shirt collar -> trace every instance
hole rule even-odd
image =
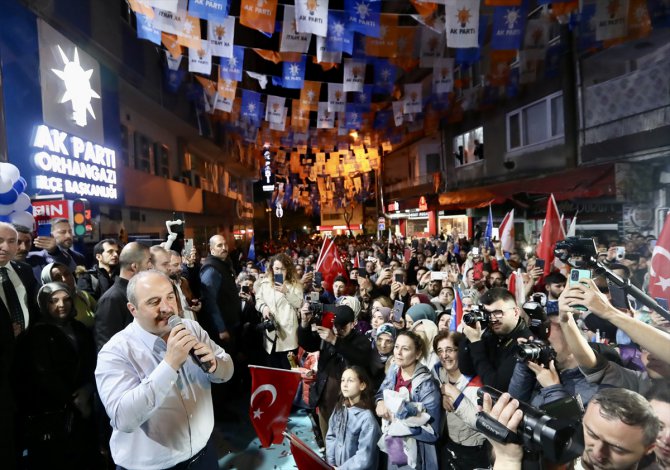
[[[143,344],[153,351],[155,350],[156,344],[158,341],[166,345],[165,341],[160,337],[149,332],[143,329],[135,319],[131,324],[131,328],[133,329],[133,333],[141,340]]]

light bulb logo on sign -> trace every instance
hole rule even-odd
[[[52,69],[52,72],[56,74],[64,83],[66,90],[60,101],[62,104],[70,100],[73,110],[73,119],[78,126],[83,127],[87,126],[87,115],[89,112],[94,120],[96,117],[90,101],[94,98],[100,98],[99,94],[91,88],[90,80],[94,69],[84,70],[81,65],[79,59],[78,49],[74,47],[74,57],[71,62],[63,51],[59,44],[58,49],[63,60],[64,66],[63,70]]]

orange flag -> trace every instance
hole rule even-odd
[[[510,72],[510,64],[516,57],[516,51],[510,50],[511,51],[503,50],[492,50],[490,53],[490,63],[489,78],[491,86],[503,86],[508,84]]]
[[[437,3],[432,3],[424,2],[416,0],[409,0],[414,7],[418,14],[425,17],[426,16],[432,15],[432,13],[436,11],[437,7]]]
[[[186,15],[178,31],[177,40],[180,45],[191,48],[198,49],[202,48],[201,31],[199,18]]]
[[[321,82],[308,81],[304,80],[304,85],[301,91],[300,98],[300,107],[312,111],[317,111],[320,93]]]
[[[277,5],[277,0],[241,0],[240,13],[240,24],[259,31],[269,34],[273,34],[275,29],[275,21]]]
[[[177,36],[163,32],[161,35],[161,40],[163,44],[167,49],[173,58],[179,58],[182,54],[182,49],[179,44]]]
[[[209,98],[213,97],[217,90],[217,84],[213,81],[195,74],[195,77],[203,87],[206,93]]]
[[[292,107],[291,120],[292,128],[296,130],[305,131],[309,128],[309,109],[301,106],[301,100],[292,100]]]
[[[646,0],[629,0],[628,19],[628,35],[627,40],[633,40],[648,36],[651,33],[652,27]]]
[[[128,0],[132,11],[139,14],[145,15],[147,18],[152,19],[154,18],[154,10],[150,5],[146,4],[146,0]]]
[[[380,34],[379,38],[367,37],[365,39],[365,49],[367,55],[379,57],[394,57],[396,53],[398,33],[397,29],[398,21],[398,15],[389,15],[383,14],[380,18]]]

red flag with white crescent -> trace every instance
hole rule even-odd
[[[348,275],[344,265],[339,254],[339,251],[335,243],[331,238],[324,245],[319,258],[319,262],[315,268],[317,272],[321,272],[325,283],[325,288],[332,293],[332,285],[336,277],[340,275],[348,279]]]
[[[650,295],[655,298],[662,298],[670,300],[670,214],[668,214],[664,223],[663,227],[652,254],[649,271],[650,275],[649,286],[648,290]]]
[[[557,242],[565,239],[565,233],[561,222],[561,218],[553,194],[548,198],[546,215],[540,239],[536,248],[537,257],[545,261],[544,276],[548,275],[551,272],[554,258],[554,247]]]
[[[286,427],[291,409],[301,378],[300,374],[289,370],[278,369],[254,366],[249,366],[252,379],[252,392],[250,402],[249,417],[262,446],[266,448],[273,444],[281,444],[284,438],[283,433]]]

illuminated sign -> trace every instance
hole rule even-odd
[[[39,125],[36,129],[32,145],[34,152],[31,158],[32,166],[38,170],[33,183],[35,189],[52,193],[61,193],[77,197],[90,197],[111,200],[118,200],[117,181],[116,156],[113,150],[59,130],[50,128],[45,125]]]
[[[34,219],[40,220],[41,219],[48,220],[52,218],[69,218],[69,211],[68,200],[41,201],[36,200],[32,202]]]
[[[90,102],[94,98],[100,99],[100,95],[91,88],[90,79],[94,69],[84,70],[80,64],[78,51],[76,47],[74,49],[74,55],[71,61],[65,54],[60,46],[57,46],[64,64],[63,70],[52,69],[52,72],[58,76],[63,82],[66,89],[60,101],[62,103],[71,102],[73,112],[72,116],[77,126],[84,127],[87,125],[87,116],[89,113],[94,120],[96,117]]]
[[[428,208],[427,203],[425,196],[421,196],[419,200],[419,203],[418,207],[419,211],[427,211]]]

